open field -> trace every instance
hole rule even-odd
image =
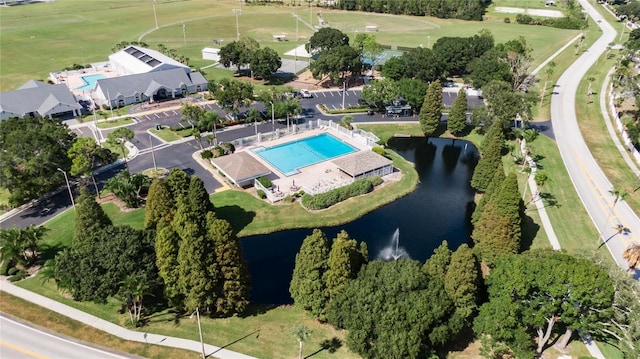
[[[2,59],[0,91],[13,89],[32,78],[43,79],[50,73],[76,63],[83,64],[105,61],[116,43],[141,39],[153,47],[161,43],[190,58],[193,67],[202,67],[212,62],[200,60],[202,47],[215,45],[212,40],[223,40],[223,45],[236,38],[236,17],[232,10],[239,3],[231,0],[211,2],[206,0],[178,1],[158,1],[156,7],[159,27],[156,31],[151,3],[147,0],[86,2],[59,0],[55,2],[0,8],[0,55]],[[503,23],[502,19],[479,22],[352,12],[348,13],[322,9],[322,18],[351,37],[358,31],[364,31],[365,26],[375,24],[381,29],[375,34],[382,44],[413,47],[433,45],[441,36],[470,36],[485,28],[493,33],[498,43],[523,35],[534,50],[534,64],[540,62],[576,34],[578,31]],[[312,33],[300,20],[297,33],[300,39],[296,42],[296,21],[292,13],[299,13],[302,20],[309,22],[309,7],[275,6],[244,6],[238,18],[239,33],[243,36],[248,35],[281,53],[305,42]],[[289,41],[273,42],[273,34],[286,34]],[[210,72],[216,77],[217,69]],[[318,8],[312,8],[314,16]],[[317,18],[313,17],[313,22],[317,25]]]

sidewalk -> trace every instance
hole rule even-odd
[[[198,352],[202,351],[201,343],[197,341],[130,330],[116,325],[94,316],[48,298],[21,288],[5,280],[0,280],[0,290],[78,321],[125,340],[183,349]],[[256,359],[256,358],[208,344],[204,344],[204,350],[207,357],[213,357],[221,359]]]

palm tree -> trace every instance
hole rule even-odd
[[[293,328],[291,332],[291,336],[292,334],[299,342],[299,359],[302,359],[302,356],[303,342],[307,340],[310,336],[312,332],[312,330],[308,328],[305,324],[299,324],[299,325]]]
[[[632,271],[640,267],[640,244],[634,243],[627,247],[623,253],[623,257],[628,263],[628,270]]]
[[[618,202],[624,200],[628,195],[628,193],[623,189],[619,187],[615,187],[608,191],[614,197],[614,201],[612,206],[611,209],[613,212],[613,209]]]
[[[203,127],[204,125],[207,129],[210,128],[212,129],[216,144],[217,144],[217,127],[216,127],[218,123],[222,123],[222,118],[217,112],[213,111],[207,111],[204,115],[203,121],[204,121]]]
[[[25,252],[29,254],[30,260],[29,262],[32,263],[37,259],[38,255],[38,244],[43,241],[45,234],[50,230],[43,226],[39,226],[31,225],[24,229],[23,230],[24,238],[23,245]]]
[[[14,227],[11,229],[0,229],[0,261],[7,263],[6,269],[18,264],[24,265],[26,262],[24,255],[24,250],[22,234],[20,229]]]
[[[130,317],[131,324],[134,324],[140,321],[141,314],[143,306],[143,299],[145,295],[149,295],[151,287],[150,282],[143,275],[129,274],[124,280],[120,282],[121,286],[119,292],[125,299]]]
[[[550,76],[554,73],[554,69],[556,65],[555,61],[550,61],[546,70],[545,71],[546,77],[544,85],[542,91],[539,108],[540,106],[541,108],[543,101],[546,91],[547,86]]]

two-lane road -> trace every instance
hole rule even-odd
[[[599,21],[601,17],[588,0],[580,0],[581,5],[585,8],[595,24],[602,30],[602,36],[576,61],[563,73],[556,85],[555,94],[552,98],[551,105],[551,113],[553,128],[561,155],[575,187],[585,207],[601,236],[599,241],[607,240],[606,245],[617,263],[622,267],[626,268],[626,261],[622,258],[622,254],[627,246],[635,241],[640,242],[640,220],[625,201],[618,201],[614,206],[614,198],[609,192],[613,186],[593,157],[581,134],[576,115],[575,105],[577,89],[580,81],[606,50],[608,44],[616,40],[616,30],[607,21]],[[617,226],[622,226],[626,229],[618,234]],[[585,241],[596,241],[596,238],[584,238]]]
[[[118,354],[86,345],[54,335],[31,326],[23,324],[0,314],[0,358],[5,359],[56,359],[60,358],[71,359],[123,359],[131,357]]]

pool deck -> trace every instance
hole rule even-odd
[[[355,148],[359,151],[369,150],[368,147],[354,140],[335,131],[326,129],[315,129],[296,134],[287,135],[271,141],[265,141],[250,146],[238,148],[236,152],[247,151],[253,157],[272,171],[271,179],[275,193],[283,197],[294,193],[300,190],[305,190],[322,191],[342,186],[350,182],[351,177],[340,171],[337,166],[331,161],[342,156],[335,157],[331,159],[301,168],[297,174],[286,176],[251,150],[257,147],[270,147],[289,142],[294,141],[324,133],[329,133],[338,139],[347,143]],[[354,151],[344,155],[345,156],[355,153]]]

